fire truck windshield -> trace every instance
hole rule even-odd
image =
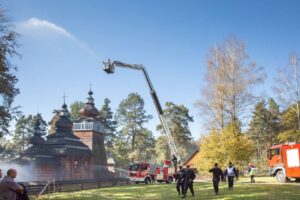
[[[276,149],[271,149],[271,156],[281,155],[280,154],[280,149],[278,148]]]
[[[129,168],[130,171],[138,171],[140,167],[140,165],[135,163],[136,164],[131,164]]]

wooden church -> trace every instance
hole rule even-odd
[[[80,118],[73,123],[70,119],[70,115],[66,104],[64,103],[59,112],[54,117],[52,130],[45,140],[41,134],[39,122],[36,122],[33,135],[30,141],[31,146],[23,152],[16,162],[23,165],[27,165],[32,167],[32,180],[47,180],[51,179],[60,180],[91,179],[95,179],[109,176],[107,168],[107,161],[104,143],[105,131],[97,118],[99,113],[94,104],[93,92],[89,90],[89,95],[86,103],[80,111]]]

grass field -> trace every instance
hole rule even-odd
[[[206,200],[215,199],[238,200],[236,199],[267,200],[287,200],[300,199],[300,185],[295,183],[279,184],[275,182],[274,178],[256,178],[256,184],[250,184],[248,179],[243,178],[235,182],[235,186],[233,191],[228,191],[227,187],[227,183],[220,183],[220,195],[215,196],[213,192],[212,182],[206,182],[194,183],[195,197],[192,198],[189,192],[187,199],[195,199],[199,200],[201,199]],[[49,195],[45,195],[39,198],[43,200],[49,199],[66,200],[103,200],[112,199],[117,200],[136,199],[167,200],[180,199],[177,195],[175,184],[162,184],[152,183],[154,184],[146,185],[142,184],[109,188],[95,189],[75,192],[63,193],[57,193]]]

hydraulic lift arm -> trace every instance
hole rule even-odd
[[[103,62],[104,67],[104,71],[109,74],[114,73],[114,68],[116,67],[120,67],[138,70],[143,72],[145,78],[147,83],[150,90],[150,93],[154,103],[159,116],[159,118],[163,127],[164,131],[167,136],[168,142],[169,148],[170,146],[171,153],[173,157],[177,158],[177,162],[180,163],[181,159],[177,148],[167,123],[160,103],[158,99],[157,95],[155,91],[145,67],[143,65],[133,64],[128,64],[118,61],[112,61],[108,60],[107,62]]]

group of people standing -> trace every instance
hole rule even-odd
[[[234,177],[238,178],[238,171],[232,163],[230,161],[228,165],[224,171],[220,168],[219,169],[218,163],[215,163],[213,168],[208,171],[213,174],[213,185],[215,193],[217,196],[219,193],[219,184],[221,180],[226,181],[226,177],[227,177],[228,185],[229,190],[232,191],[233,190],[234,182]],[[186,169],[179,165],[179,169],[176,174],[176,187],[178,194],[182,198],[186,198],[187,193],[189,188],[193,197],[195,195],[193,185],[194,180],[196,177],[195,172],[191,169],[189,165],[187,165]]]
[[[219,194],[219,183],[221,180],[226,181],[226,178],[225,178],[227,175],[228,182],[228,186],[229,190],[233,190],[234,181],[234,177],[238,178],[238,171],[232,163],[233,162],[229,162],[228,168],[227,166],[225,170],[224,173],[220,167],[219,169],[218,163],[215,163],[213,168],[208,171],[211,173],[213,173],[213,185],[216,196],[217,195]]]
[[[1,178],[0,185],[0,200],[29,200],[25,187],[15,182],[14,178],[15,179],[17,175],[17,171],[14,169],[10,169],[7,171],[7,175],[2,178],[3,174],[1,168],[0,170],[0,180]]]
[[[189,165],[188,164],[186,168],[184,168],[181,166],[179,166],[179,169],[177,173],[176,174],[176,188],[178,192],[178,196],[181,196],[181,198],[186,198],[186,196],[189,188],[193,197],[195,195],[193,186],[193,182],[196,177],[195,172],[191,169]]]

